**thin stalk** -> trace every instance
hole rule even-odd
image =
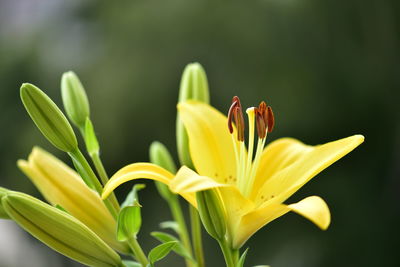
[[[229,246],[225,240],[222,240],[218,241],[220,246],[223,253],[226,264],[227,267],[237,267],[237,266],[239,259],[239,250],[235,249],[233,249]]]
[[[198,266],[199,267],[203,267],[205,266],[204,255],[202,244],[201,228],[201,224],[200,219],[198,212],[193,206],[189,205],[190,216],[191,224],[191,229],[193,242],[194,252]]]
[[[172,195],[171,193],[171,196],[168,201],[169,207],[170,207],[172,216],[174,220],[178,223],[179,227],[179,235],[181,242],[182,240],[183,245],[187,250],[192,257],[192,248],[187,228],[185,220],[182,211],[178,196],[176,195]],[[189,259],[185,259],[186,265],[186,266],[190,267],[194,267],[197,265]]]
[[[88,176],[87,177],[93,185],[94,189],[101,195],[103,188],[89,164],[86,159],[82,153],[79,149],[78,149],[74,151],[69,153],[69,154],[75,162],[76,163],[78,163],[80,168],[77,168],[84,172],[84,174],[80,174],[86,176]],[[102,200],[114,218],[117,218],[118,213],[115,209],[113,205],[111,203],[109,199]]]
[[[99,153],[91,153],[90,156],[97,172],[103,185],[103,186],[108,182],[109,178],[102,162],[100,158]],[[119,211],[120,209],[120,207],[117,199],[114,193],[115,192],[111,193],[109,197],[110,201],[116,210]]]
[[[143,250],[140,245],[136,239],[137,238],[131,238],[129,239],[128,240],[128,244],[132,251],[137,261],[139,261],[142,266],[145,267],[149,264],[147,257],[143,251]]]

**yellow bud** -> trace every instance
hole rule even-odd
[[[77,139],[71,126],[65,116],[57,106],[45,93],[35,86],[28,83],[26,83],[21,86],[20,93],[21,99],[28,113],[38,128],[47,139],[57,148],[65,152],[70,152],[75,151],[78,147]]]
[[[10,191],[2,198],[1,203],[9,216],[18,224],[28,232],[54,250],[74,260],[89,266],[103,267],[122,266],[121,260],[118,254],[114,251],[90,229],[81,222],[69,214],[30,196],[22,193]]]
[[[78,219],[91,229],[108,244],[113,248],[121,252],[127,253],[129,250],[125,243],[118,242],[116,238],[116,221],[107,209],[99,195],[88,187],[86,185],[75,171],[51,154],[35,146],[27,161],[23,160],[18,160],[18,166],[36,186],[48,202],[54,206],[59,205],[76,218]]]

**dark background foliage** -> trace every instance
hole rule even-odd
[[[187,63],[198,61],[205,67],[209,78],[212,105],[225,112],[233,95],[240,95],[244,106],[256,105],[264,99],[274,108],[277,124],[269,140],[290,135],[310,144],[317,144],[359,133],[366,136],[365,143],[321,174],[292,197],[291,201],[297,201],[308,195],[320,195],[328,202],[332,213],[332,225],[325,233],[294,213],[286,215],[260,230],[249,242],[248,266],[267,263],[274,267],[321,266],[398,266],[400,182],[400,114],[399,109],[400,63],[399,0],[311,0],[201,1],[170,0],[76,1],[2,0],[0,7],[0,185],[39,196],[38,192],[16,167],[16,160],[27,156],[34,145],[41,146],[67,161],[67,157],[50,145],[41,135],[27,116],[19,99],[19,88],[22,82],[30,82],[40,87],[61,106],[60,79],[63,72],[69,70],[77,72],[85,86],[90,99],[92,115],[102,147],[102,157],[110,174],[129,163],[148,160],[148,146],[154,140],[162,141],[175,153],[175,109],[181,72]],[[79,266],[59,256],[25,234],[8,234],[2,229],[0,266],[35,266]],[[158,196],[153,185],[147,182],[148,186],[142,193],[144,225],[139,238],[147,251],[158,242],[149,237],[149,232],[158,229],[158,222],[171,219],[166,205]],[[223,259],[214,241],[205,236],[204,245],[209,266],[222,266]],[[182,265],[182,261],[171,255],[160,266]],[[117,190],[121,201],[132,183]],[[17,248],[24,257],[17,257],[13,248]],[[7,229],[19,229],[7,223]]]

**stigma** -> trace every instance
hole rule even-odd
[[[241,103],[239,97],[234,96],[228,112],[228,128],[231,135],[235,153],[236,167],[237,186],[243,195],[247,197],[251,194],[255,178],[259,165],[261,156],[266,140],[268,133],[272,132],[275,122],[272,108],[263,101],[256,107],[251,107],[246,110],[248,118],[249,131],[247,149],[246,151],[245,136],[245,125]],[[258,135],[256,149],[254,154],[254,149],[256,134]],[[236,139],[234,135],[235,130],[233,124],[236,126]]]

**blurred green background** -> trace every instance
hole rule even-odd
[[[153,140],[159,140],[175,151],[175,110],[181,73],[187,63],[197,61],[203,65],[209,77],[212,104],[225,113],[233,95],[239,95],[245,107],[265,100],[273,107],[277,126],[268,141],[285,136],[292,136],[310,144],[317,144],[359,133],[365,135],[366,141],[352,153],[330,167],[293,196],[289,201],[297,201],[308,195],[321,195],[331,207],[332,224],[325,233],[297,214],[288,214],[263,228],[247,244],[250,248],[246,265],[269,264],[273,267],[397,266],[400,234],[400,93],[400,0],[285,0],[227,1],[147,0],[98,1],[1,0],[0,8],[0,186],[40,196],[38,192],[16,167],[15,160],[27,157],[33,145],[40,145],[70,163],[65,155],[53,148],[41,135],[25,112],[19,98],[19,88],[22,82],[30,82],[40,87],[61,107],[60,79],[63,72],[73,70],[80,76],[90,99],[92,116],[102,147],[102,158],[110,174],[129,163],[148,160],[148,147]],[[21,231],[13,234],[4,228],[0,234],[0,266],[38,266],[80,266],[58,255]],[[153,185],[147,182],[148,186],[142,194],[144,225],[139,237],[146,251],[158,243],[148,233],[159,228],[157,223],[170,219],[167,206],[157,194]],[[223,259],[216,243],[204,235],[204,244],[208,266],[223,266]],[[170,254],[159,266],[181,266],[183,261]],[[121,201],[132,184],[128,183],[117,191]],[[8,230],[17,231],[17,227],[7,224]],[[21,249],[20,257],[14,250]]]

